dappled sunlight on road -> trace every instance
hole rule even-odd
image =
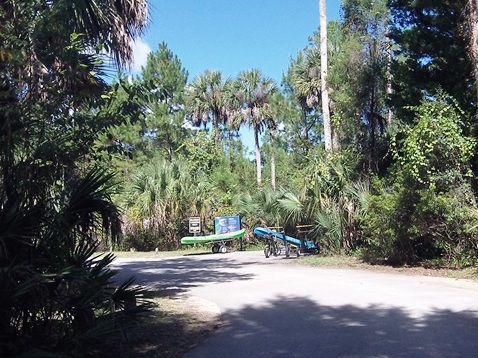
[[[478,337],[478,312],[453,312],[446,310],[438,310],[419,318],[411,317],[407,311],[402,308],[391,308],[372,306],[365,308],[349,305],[335,307],[320,305],[313,301],[302,297],[277,297],[264,305],[258,306],[249,305],[239,310],[227,312],[224,316],[225,325],[217,334],[208,341],[207,347],[199,347],[185,357],[204,357],[206,352],[212,356],[243,357],[270,357],[274,356],[301,357],[398,357],[416,358],[431,357],[476,357],[476,341]],[[218,343],[226,340],[230,343],[227,347]]]
[[[183,294],[202,298],[218,305],[224,323],[218,331],[202,344],[186,354],[186,358],[221,357],[345,357],[368,358],[372,357],[435,358],[475,358],[478,339],[478,283],[467,280],[456,280],[437,277],[413,276],[349,269],[321,268],[290,264],[297,261],[284,260],[279,257],[265,259],[262,252],[235,252],[226,254],[211,254],[155,259],[115,261],[113,267],[118,269],[118,280],[136,275],[137,283],[170,295]]]

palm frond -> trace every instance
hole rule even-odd
[[[323,248],[327,251],[331,252],[336,253],[340,252],[342,245],[342,226],[340,214],[338,208],[329,208],[328,212],[324,211],[316,213],[315,218],[315,227],[314,232],[316,236],[320,238],[320,243]]]
[[[303,219],[305,215],[304,211],[305,207],[301,200],[294,194],[289,192],[284,194],[284,197],[278,200],[282,211],[284,212],[286,219],[285,221],[294,225],[300,223]]]
[[[145,30],[148,20],[148,5],[146,0],[123,0],[117,1],[109,0],[105,1],[89,0],[69,0],[71,1],[52,2],[52,9],[56,16],[57,22],[65,25],[65,28],[70,28],[73,32],[85,34],[88,41],[94,45],[100,42],[104,43],[107,51],[113,54],[113,57],[119,65],[123,66],[132,62],[132,50],[133,40],[140,35]]]

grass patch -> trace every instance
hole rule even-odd
[[[391,273],[398,273],[412,275],[432,276],[459,279],[466,279],[478,281],[478,268],[476,267],[460,268],[462,269],[454,268],[435,267],[423,266],[402,266],[398,267],[376,264],[370,264],[355,256],[337,255],[326,256],[314,255],[302,256],[298,263],[310,266],[319,267],[342,268],[366,270]]]
[[[302,257],[300,261],[302,263],[309,266],[315,266],[338,267],[347,267],[358,268],[366,264],[356,257],[351,256],[339,255],[322,256],[320,255],[308,255]]]
[[[159,252],[151,251],[146,252],[142,251],[111,251],[117,258],[134,259],[149,259],[171,257],[192,255],[209,254],[213,251],[211,251],[212,245],[210,244],[198,244],[194,245],[186,246],[183,248],[178,250],[166,251],[157,251]],[[265,245],[260,245],[244,244],[243,250],[248,251],[262,251]],[[239,245],[237,244],[231,248],[234,251],[239,251],[240,249]],[[101,255],[109,253],[110,252],[97,252]]]
[[[182,256],[203,254],[207,253],[211,253],[211,247],[201,246],[184,249],[172,251],[157,251],[159,252],[152,251],[148,252],[134,251],[111,251],[117,258],[138,259],[149,259],[169,257]],[[105,252],[103,253],[97,253],[100,254],[106,254],[110,252]]]

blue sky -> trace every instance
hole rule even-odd
[[[263,74],[280,82],[282,75],[287,69],[290,57],[296,57],[297,51],[309,45],[308,39],[318,27],[319,19],[318,0],[149,0],[151,23],[142,41],[138,42],[135,53],[136,69],[144,65],[147,52],[157,50],[160,42],[165,41],[170,49],[178,56],[183,66],[189,73],[189,81],[206,70],[220,70],[225,78],[236,76],[240,71],[252,68],[259,68]],[[327,0],[328,20],[339,19],[340,0]]]
[[[296,57],[298,51],[306,47],[309,43],[308,38],[318,29],[319,21],[318,0],[149,0],[151,23],[143,38],[136,42],[134,72],[137,73],[141,67],[145,65],[147,54],[158,49],[159,44],[164,41],[172,52],[177,55],[183,66],[189,73],[188,82],[207,70],[220,70],[224,79],[234,77],[241,71],[253,68],[261,69],[262,75],[273,78],[279,85],[283,74],[287,69],[291,57]],[[327,0],[327,20],[339,20],[340,0]],[[253,150],[253,135],[248,129],[244,128],[241,132],[242,140],[249,150]]]

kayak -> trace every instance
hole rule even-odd
[[[230,240],[240,238],[245,235],[245,229],[235,231],[221,234],[216,234],[197,236],[193,236],[183,237],[181,240],[181,244],[189,245],[193,244],[208,243],[218,241]]]

